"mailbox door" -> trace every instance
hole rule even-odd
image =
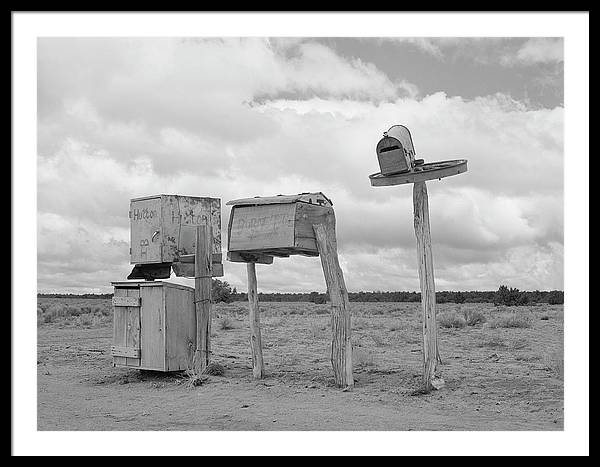
[[[115,287],[113,299],[113,344],[111,350],[114,366],[140,367],[140,288],[135,287]]]
[[[131,264],[150,263],[157,263],[162,262],[161,253],[162,238],[161,225],[161,197],[131,200],[130,210],[131,260]]]
[[[195,253],[195,243],[196,225],[208,224],[212,226],[213,234],[213,253],[221,253],[220,210],[220,199],[203,198],[181,197],[179,206],[181,217],[181,223],[179,235],[179,254],[183,255]]]

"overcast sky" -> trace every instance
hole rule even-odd
[[[468,173],[428,183],[437,290],[495,290],[502,284],[529,290],[563,289],[563,42],[555,38],[398,38],[174,39],[51,38],[38,40],[38,289],[42,292],[110,292],[110,281],[124,279],[129,272],[129,198],[163,193],[222,198],[222,225],[227,226],[230,198],[322,191],[335,203],[340,259],[349,290],[419,290],[412,212],[411,186],[371,188],[367,175],[379,171],[374,147],[384,131],[396,123],[410,128],[418,157],[431,161],[459,158],[469,159]],[[257,266],[259,291],[324,291],[325,286],[318,258],[292,257]],[[225,280],[242,291],[246,290],[245,265],[225,261]]]

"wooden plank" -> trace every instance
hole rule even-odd
[[[324,222],[325,218],[333,212],[333,208],[312,205],[304,203],[298,203],[296,206],[294,236],[295,236],[294,246],[304,252],[309,251],[318,254],[318,250],[313,226]]]
[[[132,200],[130,204],[130,233],[131,263],[135,264],[146,263],[161,262],[161,246],[162,244],[160,231],[161,229],[161,197],[150,198],[137,200]]]
[[[407,173],[386,176],[379,173],[369,175],[371,186],[390,186],[422,182],[430,180],[439,179],[463,173],[467,171],[467,160],[455,160],[443,161],[439,163],[440,168],[435,170],[416,171]],[[421,169],[435,164],[424,164]]]
[[[140,345],[140,313],[141,309],[139,305],[140,301],[140,289],[127,289],[127,298],[133,302],[137,301],[138,305],[130,306],[126,307],[127,313],[127,332],[126,343],[127,347],[139,349]],[[127,365],[131,367],[139,367],[141,362],[140,363],[139,353],[134,356],[128,356],[126,360]]]
[[[211,307],[212,271],[212,260],[211,256],[212,248],[212,230],[210,225],[203,225],[196,228],[196,239],[195,243],[196,247],[195,258],[195,295],[194,299],[195,303],[196,325],[196,349],[194,359],[194,369],[201,374],[208,365],[210,358]]]
[[[443,380],[437,376],[437,365],[440,359],[439,354],[437,338],[436,305],[433,259],[430,230],[428,196],[425,182],[414,183],[413,190],[414,226],[416,238],[418,267],[422,300],[423,342],[423,365],[424,369],[423,382],[426,390],[443,386]]]
[[[294,226],[295,204],[274,204],[259,206],[237,206],[232,209],[232,215],[231,229],[229,233],[229,251],[245,251],[292,247],[294,246]]]
[[[332,336],[331,358],[335,382],[338,387],[349,388],[354,386],[352,363],[351,318],[348,295],[342,271],[338,259],[335,229],[335,217],[333,211],[325,218],[323,223],[314,225],[315,233],[325,280],[331,303],[331,314]]]
[[[331,206],[332,202],[321,192],[314,192],[310,193],[302,193],[295,195],[280,195],[268,197],[258,197],[239,199],[229,201],[225,204],[234,206],[253,205],[282,204],[286,204],[298,202],[313,203],[317,205],[326,205]]]
[[[139,348],[135,347],[124,346],[120,346],[112,345],[111,348],[111,355],[114,357],[129,357],[135,359],[139,359],[141,352]]]
[[[181,217],[179,196],[173,195],[167,195],[163,194],[161,197],[161,204],[162,220],[161,224],[162,242],[162,254],[161,258],[163,262],[170,263],[178,256],[180,239],[179,237],[181,221]]]
[[[195,254],[186,254],[184,255],[180,255],[178,259],[179,262],[184,263],[189,263],[193,264],[195,261]],[[213,264],[218,263],[222,263],[222,254],[220,253],[212,253],[212,262]]]
[[[184,277],[193,278],[195,275],[195,269],[194,264],[174,262],[172,265],[173,270],[178,277]],[[222,263],[213,263],[211,273],[212,277],[222,277],[224,274],[224,268]]]
[[[130,307],[140,307],[140,300],[139,296],[113,296],[112,301],[113,306]]]
[[[140,333],[141,355],[141,366],[145,369],[149,369],[161,371],[165,371],[165,316],[163,299],[164,289],[162,282],[160,286],[142,287],[140,291],[143,305],[141,316],[141,329]]]
[[[207,224],[211,226],[213,234],[212,253],[221,254],[221,200],[218,198],[206,198],[180,197],[180,209],[182,214],[180,234],[179,235],[180,241],[179,254],[187,255],[189,254],[193,255],[195,251],[195,231],[197,226]]]
[[[235,262],[243,262],[248,263],[250,262],[262,264],[273,264],[273,256],[263,254],[259,253],[247,252],[228,252],[227,257],[228,261]]]
[[[262,352],[262,343],[260,327],[260,314],[257,290],[257,283],[255,263],[247,263],[248,289],[249,312],[250,334],[250,343],[252,360],[253,376],[256,380],[263,378],[264,372],[264,364]]]
[[[184,370],[193,368],[193,359],[196,348],[196,322],[194,300],[194,289],[183,289],[171,287],[165,287],[166,338],[166,370],[171,371]]]
[[[263,251],[264,254],[273,256],[278,257],[287,257],[291,256],[289,250],[283,249],[268,249]]]
[[[127,347],[127,308],[123,307],[117,307],[113,306],[113,338],[112,342],[114,346]],[[127,297],[127,290],[139,290],[137,289],[128,289],[119,287],[115,287],[114,292],[114,297]],[[124,366],[127,364],[126,358],[121,356],[113,356],[113,364]]]

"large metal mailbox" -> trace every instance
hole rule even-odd
[[[218,198],[171,195],[160,194],[152,196],[131,199],[129,212],[131,241],[130,246],[130,263],[136,265],[130,279],[147,278],[168,278],[174,262],[194,263],[189,257],[195,253],[195,234],[196,226],[206,224],[212,226],[213,240],[213,264],[219,265],[214,270],[214,276],[222,275],[221,242],[221,202]],[[174,267],[176,275],[190,276],[190,267]]]

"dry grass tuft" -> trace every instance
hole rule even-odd
[[[490,328],[530,328],[532,325],[532,321],[530,317],[520,313],[514,313],[504,314],[498,317],[493,319],[490,323]]]
[[[438,314],[437,319],[439,326],[443,328],[463,328],[468,324],[464,317],[453,311],[449,311]]]
[[[484,324],[487,320],[485,316],[481,311],[472,309],[464,309],[463,312],[463,316],[468,326],[474,326],[478,324]]]
[[[222,365],[216,362],[212,362],[208,364],[206,368],[203,372],[203,374],[214,376],[223,376],[225,372],[225,367]]]
[[[545,369],[553,374],[557,378],[562,380],[564,377],[564,360],[562,354],[558,352],[556,352],[549,354],[545,354],[542,359],[543,364]]]
[[[355,367],[370,367],[375,366],[374,356],[373,353],[359,347],[355,347],[353,350],[353,363]]]
[[[227,330],[234,329],[234,324],[233,320],[229,317],[227,316],[223,316],[219,321],[218,326],[219,324],[219,329],[223,330]]]

